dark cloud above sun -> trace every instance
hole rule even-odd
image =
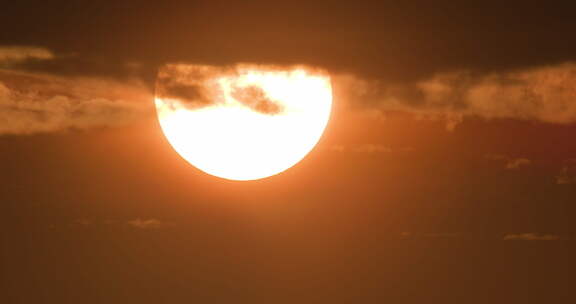
[[[365,77],[374,77],[394,82],[432,76],[436,73],[460,69],[469,69],[480,72],[491,72],[561,63],[575,59],[576,42],[570,38],[574,29],[568,1],[545,5],[523,1],[468,1],[464,2],[444,1],[357,1],[353,3],[333,1],[288,1],[284,2],[256,1],[142,1],[137,4],[130,1],[100,1],[89,5],[82,1],[57,1],[43,4],[32,1],[14,1],[3,5],[0,24],[5,30],[0,37],[0,44],[44,46],[57,52],[99,57],[105,60],[138,60],[148,62],[165,62],[186,61],[196,63],[219,64],[255,61],[268,64],[283,63],[297,63],[321,66],[330,70],[350,72]]]

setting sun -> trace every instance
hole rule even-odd
[[[298,163],[317,143],[325,128],[331,112],[332,94],[330,79],[326,74],[302,68],[282,69],[274,67],[241,65],[227,69],[205,66],[183,65],[167,65],[160,71],[155,102],[161,126],[166,137],[177,152],[187,161],[204,172],[223,178],[235,180],[252,180],[268,177],[279,173]]]

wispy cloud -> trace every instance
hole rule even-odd
[[[376,108],[385,111],[408,111],[422,116],[439,117],[447,120],[447,128],[452,129],[467,115],[482,117],[487,119],[500,118],[507,118],[566,124],[576,122],[576,63],[570,63],[506,72],[481,74],[466,70],[436,74],[426,79],[405,83],[392,83],[379,80],[368,80],[349,75],[334,77],[336,96],[357,106],[372,109]]]
[[[368,154],[383,153],[389,153],[393,151],[391,147],[380,144],[361,144],[359,145],[350,146],[340,145],[333,145],[327,148],[329,151],[338,152],[343,152],[364,153]],[[409,148],[402,148],[401,151],[409,151]]]
[[[465,236],[461,233],[457,232],[401,232],[399,238],[409,240],[407,239],[416,240],[427,240],[425,239],[431,240],[454,239],[461,239]]]
[[[359,153],[366,153],[370,154],[375,153],[387,153],[392,152],[392,148],[379,144],[364,144],[353,148],[353,151]]]
[[[511,160],[510,158],[506,164],[506,169],[518,169],[524,166],[527,166],[531,164],[532,163],[531,160],[530,160],[526,158],[512,158]]]
[[[563,240],[564,238],[560,235],[552,234],[530,233],[520,233],[518,234],[507,234],[503,236],[503,240],[512,241],[552,241]]]
[[[128,225],[134,228],[148,230],[155,229],[159,229],[165,227],[174,225],[171,223],[152,218],[148,219],[142,219],[138,218],[138,219],[131,220],[127,222]]]
[[[333,145],[326,148],[330,151],[337,152],[344,152],[346,151],[346,147],[343,145]]]
[[[445,127],[447,131],[452,132],[456,129],[457,126],[461,124],[464,120],[464,118],[462,114],[449,114],[445,116]]]
[[[518,157],[512,157],[500,154],[486,154],[484,157],[487,159],[497,161],[501,161],[504,163],[504,167],[509,170],[514,170],[519,169],[522,167],[528,166],[532,164],[532,162],[530,159]]]
[[[560,173],[555,177],[556,181],[557,184],[561,185],[576,184],[576,159],[569,159],[565,161],[564,160],[564,165],[561,169]]]
[[[176,226],[174,222],[155,218],[138,218],[127,220],[98,219],[93,218],[79,218],[73,220],[68,226],[75,227],[87,227],[100,228],[107,227],[119,229],[127,226],[136,229],[149,230],[153,230]]]
[[[28,134],[54,132],[76,129],[85,129],[120,126],[136,121],[152,113],[153,105],[150,94],[143,84],[137,80],[129,80],[122,82],[116,80],[92,78],[69,77],[0,70],[0,135],[7,134]]]
[[[29,60],[49,60],[55,58],[54,54],[49,50],[45,48],[40,47],[22,46],[0,46],[0,64],[11,64],[18,63]]]
[[[400,239],[407,240],[464,240],[468,241],[489,240],[520,241],[549,241],[572,240],[571,236],[564,234],[542,233],[536,233],[532,232],[528,233],[512,233],[488,235],[478,235],[455,232],[403,232],[399,234]]]

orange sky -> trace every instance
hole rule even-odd
[[[281,303],[574,303],[573,280],[576,249],[576,101],[576,47],[573,2],[481,1],[210,1],[48,1],[23,0],[4,3],[0,9],[0,157],[0,303],[27,303]],[[333,114],[319,143],[301,162],[279,175],[256,181],[238,182],[212,177],[189,165],[169,145],[155,116],[153,98],[159,68],[171,63],[224,66],[241,63],[311,66],[331,73],[334,98]]]

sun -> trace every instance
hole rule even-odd
[[[252,180],[264,178],[283,172],[303,159],[314,147],[320,138],[329,120],[332,104],[332,89],[328,73],[304,67],[293,67],[289,68],[272,66],[238,65],[231,67],[218,67],[201,65],[169,64],[160,69],[156,86],[155,103],[160,124],[165,136],[176,151],[189,163],[208,174],[231,180]]]

